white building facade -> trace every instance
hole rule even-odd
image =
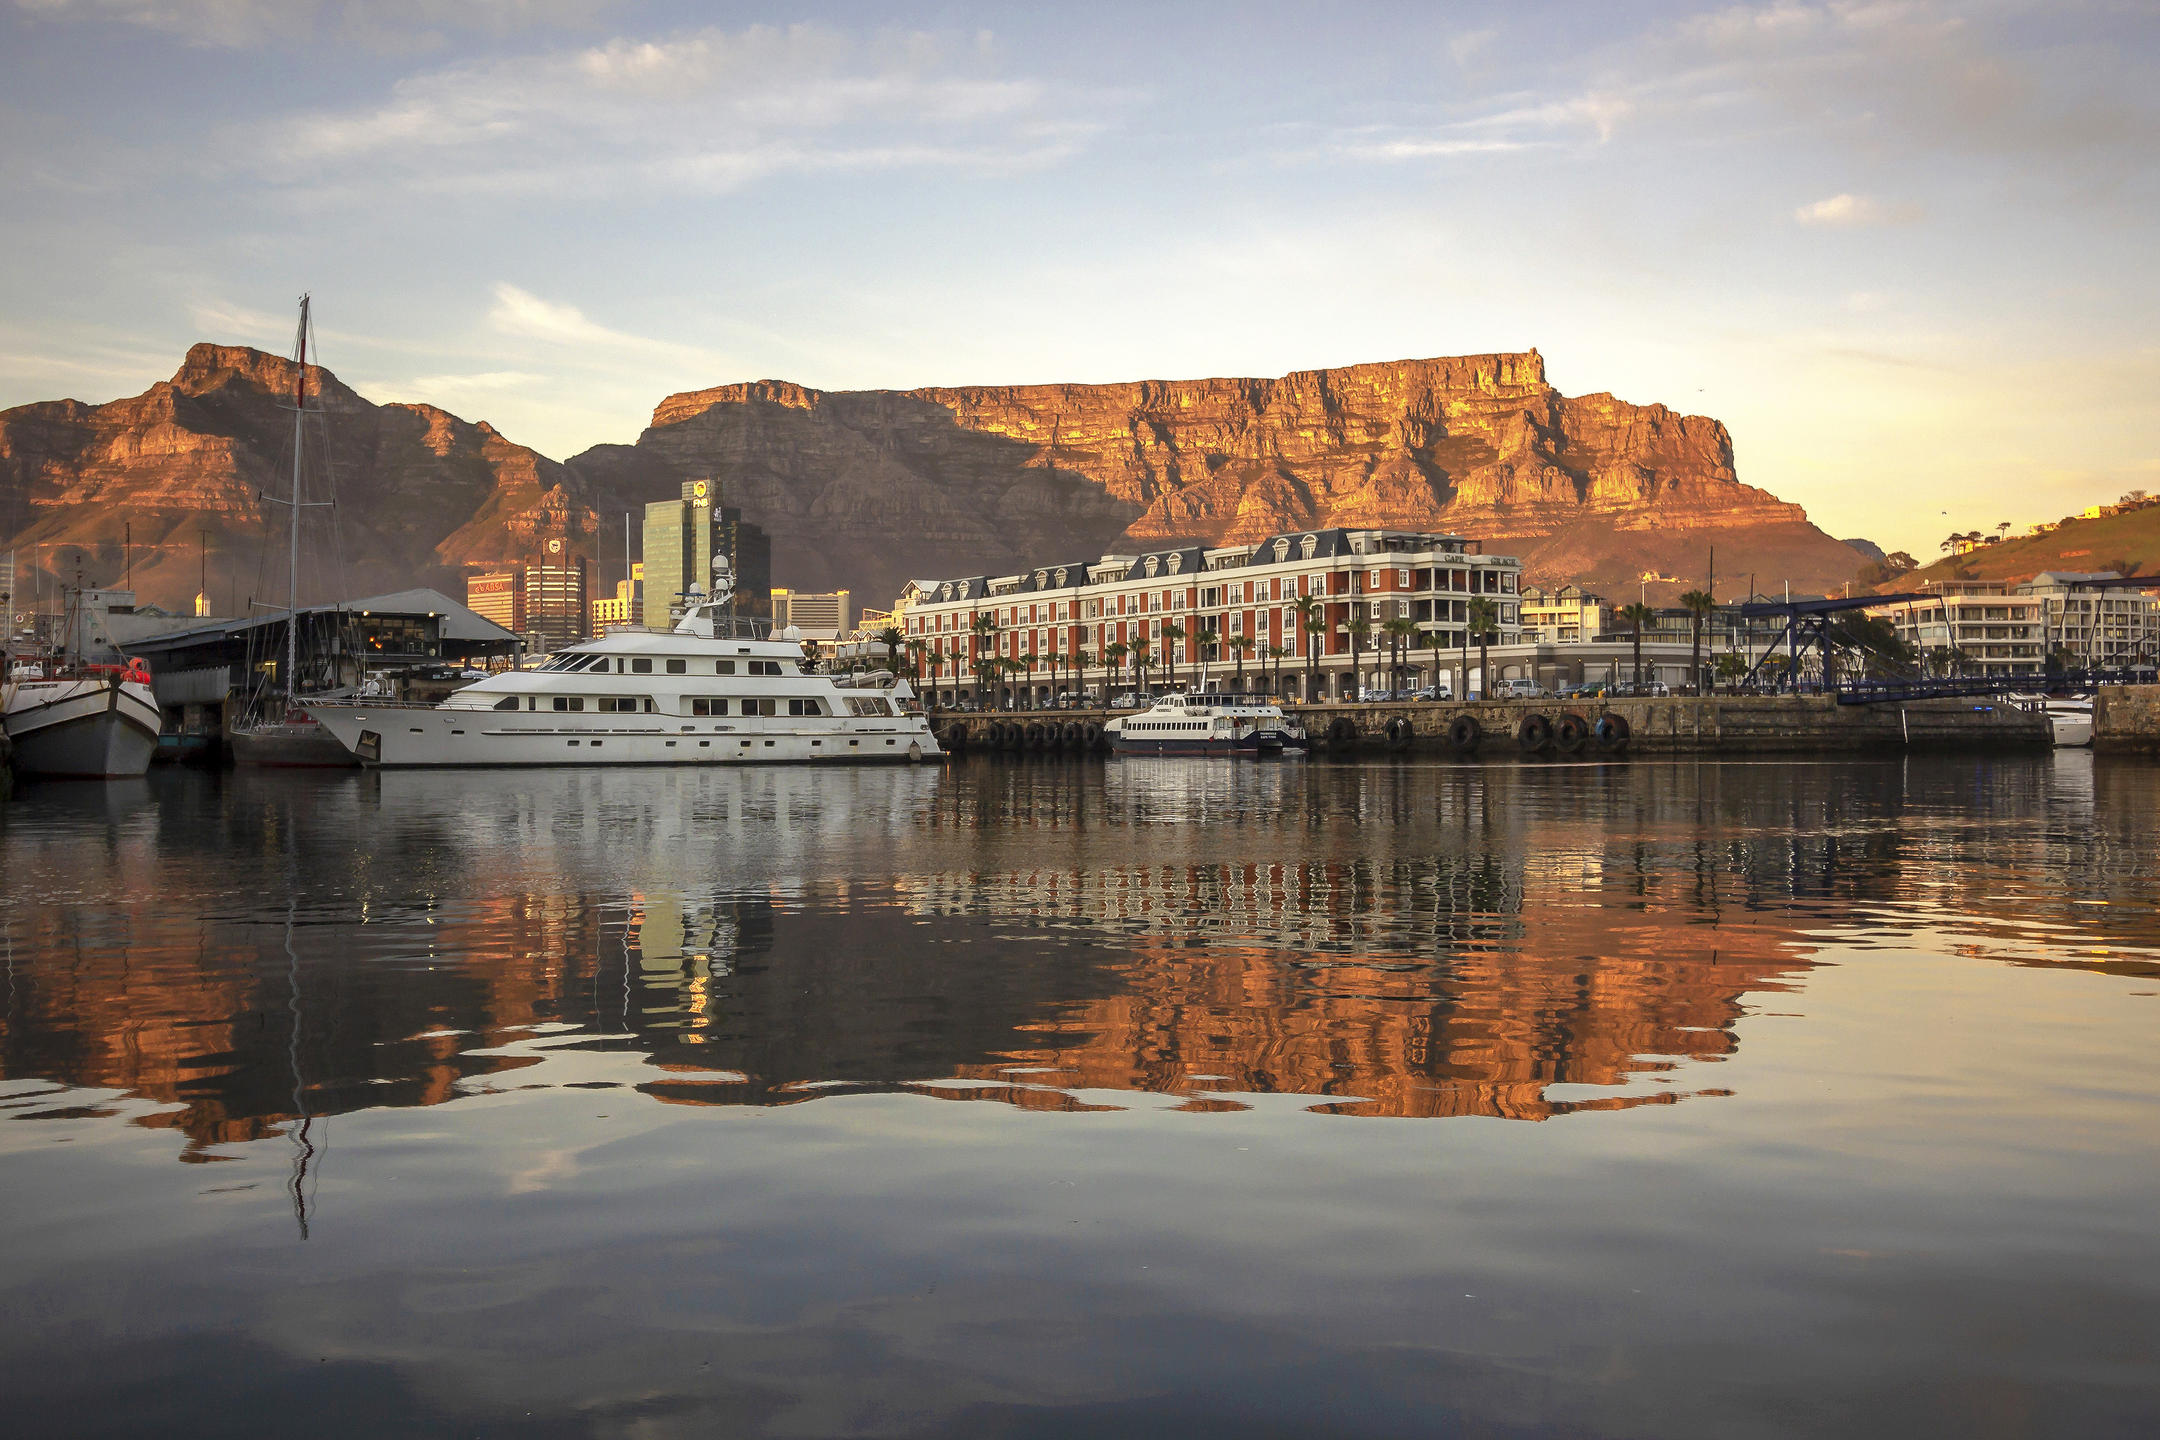
[[[1492,608],[1494,644],[1519,642],[1520,561],[1512,557],[1474,554],[1463,537],[1422,532],[1337,529],[1282,534],[1256,544],[1214,548],[1190,547],[1045,565],[1017,575],[914,582],[895,608],[930,691],[941,704],[985,701],[995,691],[1047,701],[1062,693],[1108,696],[1140,688],[1155,692],[1198,684],[1233,685],[1241,669],[1246,689],[1328,700],[1395,685],[1389,651],[1400,653],[1406,685],[1438,678],[1477,658],[1469,608],[1479,601]]]

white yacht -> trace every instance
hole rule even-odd
[[[1302,728],[1288,718],[1277,703],[1233,694],[1172,694],[1158,699],[1150,709],[1110,720],[1104,727],[1115,752],[1125,754],[1255,755],[1305,751],[1310,745]]]
[[[536,669],[508,672],[480,680],[432,706],[360,698],[307,702],[306,710],[366,765],[380,767],[918,761],[943,755],[906,681],[885,675],[866,682],[810,672],[793,633],[774,638],[765,623],[732,616],[725,574],[715,577],[715,601],[691,603],[670,633],[626,625],[556,653]]]

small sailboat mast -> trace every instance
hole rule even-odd
[[[287,640],[284,673],[285,706],[289,715],[297,689],[297,583],[299,559],[301,498],[300,494],[305,412],[307,352],[311,296],[302,294],[296,346],[295,393],[295,422],[293,446],[289,525],[289,550]]]

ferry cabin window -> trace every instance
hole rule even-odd
[[[736,674],[736,666],[733,660],[720,660],[715,662],[714,671],[715,675],[730,676]]]
[[[566,697],[558,696],[553,698],[553,708],[557,711],[582,711],[584,704],[582,697]]]
[[[729,701],[725,698],[707,698],[702,697],[691,700],[691,713],[695,716],[726,716],[729,712]]]
[[[687,672],[687,661],[679,658],[672,658],[665,661],[666,674],[683,674]]]
[[[630,672],[637,674],[652,674],[652,661],[648,658],[635,658],[630,661]]]

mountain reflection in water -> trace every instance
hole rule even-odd
[[[1970,953],[2156,975],[2150,870],[2155,772],[2126,766],[2096,786],[2089,757],[2066,765],[1948,761],[1870,764],[1450,767],[977,764],[940,772],[689,771],[160,777],[142,790],[45,787],[21,802],[4,832],[9,973],[0,1074],[139,1098],[131,1123],[182,1131],[187,1160],[281,1131],[301,1115],[437,1103],[516,1083],[550,1051],[589,1047],[644,1056],[643,1093],[670,1103],[771,1104],[894,1087],[1047,1109],[1110,1103],[1118,1090],[1186,1095],[1190,1109],[1238,1108],[1240,1094],[1296,1094],[1341,1114],[1531,1118],[1719,1093],[1711,1062],[1732,1051],[1735,1022],[1808,968],[1814,947],[1953,926]]]

